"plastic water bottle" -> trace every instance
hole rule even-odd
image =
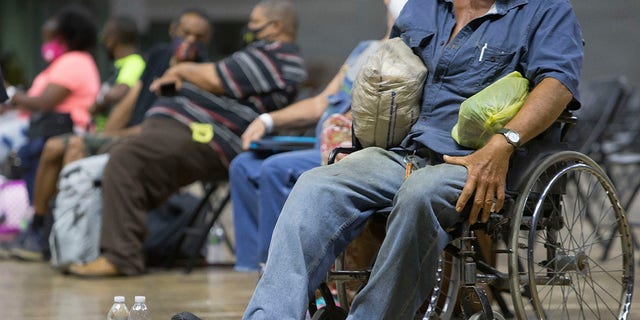
[[[134,299],[135,302],[130,311],[129,316],[129,320],[151,320],[151,314],[145,302],[146,299],[145,296],[135,296]]]
[[[129,311],[125,303],[125,296],[114,296],[114,302],[112,306],[107,315],[107,320],[129,320]]]
[[[221,226],[216,223],[212,227],[209,232],[208,243],[206,247],[206,261],[211,264],[220,263],[226,260],[225,253],[225,249],[223,245],[224,235],[224,231]]]

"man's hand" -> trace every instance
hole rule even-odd
[[[260,119],[256,118],[247,128],[244,132],[241,137],[242,141],[242,146],[244,150],[248,150],[251,142],[259,139],[263,137],[266,133],[266,126],[264,122]]]
[[[199,88],[214,94],[221,95],[226,94],[222,81],[218,75],[214,63],[208,63],[182,62],[170,68],[163,74],[163,76],[155,80],[150,86],[150,90],[158,94],[161,85],[169,83],[175,83],[175,90],[180,91],[183,81],[189,82]]]
[[[444,156],[445,163],[465,166],[468,171],[468,177],[461,194],[456,204],[456,211],[461,212],[474,193],[473,205],[469,217],[469,224],[476,224],[480,211],[482,211],[481,221],[486,223],[492,211],[500,211],[504,205],[506,176],[510,157],[513,152],[513,146],[507,143],[503,136],[495,135],[484,147],[467,156],[460,157]]]
[[[165,84],[174,83],[176,91],[180,90],[182,83],[182,78],[180,75],[180,65],[176,65],[176,66],[169,68],[161,77],[156,79],[152,82],[150,86],[150,90],[154,92],[158,95],[161,95],[160,87]]]

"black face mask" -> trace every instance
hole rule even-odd
[[[254,29],[252,29],[247,26],[246,25],[243,29],[243,40],[246,45],[247,45],[259,40],[257,35],[273,22],[274,21],[270,21],[266,23],[261,27]]]

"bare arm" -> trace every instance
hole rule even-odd
[[[205,63],[183,62],[172,67],[165,72],[162,77],[157,79],[150,85],[150,89],[155,92],[159,92],[160,85],[168,83],[176,83],[176,89],[179,90],[181,86],[182,81],[186,81],[192,83],[202,89],[215,94],[224,94],[225,92],[224,88],[215,67],[214,63]]]
[[[480,211],[482,211],[481,221],[487,222],[495,199],[497,199],[495,210],[500,211],[504,204],[506,178],[510,156],[515,149],[500,135],[494,135],[485,146],[470,155],[462,157],[455,157],[445,156],[444,159],[447,163],[466,166],[468,173],[468,178],[456,205],[456,211],[461,212],[475,191],[472,208],[468,221],[473,224],[477,221]],[[527,142],[541,133],[551,125],[562,112],[570,101],[572,96],[568,89],[557,80],[552,78],[547,78],[542,81],[532,90],[520,111],[505,127],[516,131],[520,133],[522,143]]]
[[[72,92],[65,87],[56,84],[48,83],[41,95],[31,97],[22,92],[16,92],[11,101],[11,103],[29,111],[52,111]]]
[[[112,104],[117,103],[123,99],[127,94],[130,90],[129,85],[123,83],[119,83],[109,89],[104,96],[100,104],[96,103],[90,109],[90,114],[95,114],[102,111],[106,109],[106,107]]]
[[[104,134],[113,134],[120,130],[124,129],[130,120],[136,102],[140,92],[142,89],[142,82],[138,81],[115,106],[109,115],[104,130]]]
[[[269,113],[273,121],[273,130],[284,130],[308,127],[318,122],[324,111],[328,105],[328,96],[336,93],[340,90],[346,70],[346,66],[343,66],[323,91],[317,95],[300,101],[290,105],[285,108]],[[263,121],[259,119],[255,119],[248,127],[242,135],[243,149],[248,149],[250,142],[262,138],[266,133],[266,127]]]

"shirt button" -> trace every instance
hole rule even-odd
[[[496,58],[494,57],[490,57],[490,59],[488,59],[492,62],[495,62],[496,60]]]
[[[422,122],[426,122],[427,121],[427,117],[426,116],[422,116],[421,119]]]

